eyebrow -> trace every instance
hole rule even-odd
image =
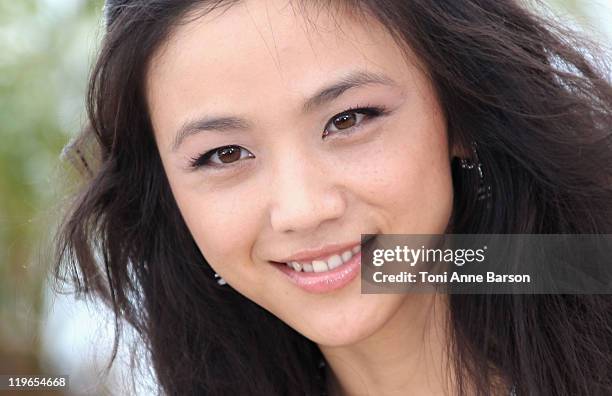
[[[392,86],[397,86],[397,83],[390,78],[383,74],[363,70],[359,70],[350,73],[338,80],[321,89],[303,103],[302,110],[305,113],[311,112],[315,108],[319,107],[334,100],[350,89],[372,84]],[[186,122],[178,131],[172,143],[172,151],[176,151],[183,141],[188,137],[203,131],[211,131],[246,130],[251,128],[251,124],[245,119],[233,116],[205,116],[198,119]]]

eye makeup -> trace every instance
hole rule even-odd
[[[374,119],[390,114],[390,112],[385,106],[371,105],[357,106],[349,108],[331,117],[325,125],[322,136],[323,140],[334,135],[351,135],[359,131],[369,122]],[[213,149],[189,159],[189,170],[195,170],[205,168],[208,170],[217,171],[236,167],[241,160],[255,158],[254,154],[242,146],[236,145],[225,145]]]

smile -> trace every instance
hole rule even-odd
[[[306,253],[300,256],[295,256],[285,262],[273,262],[273,265],[283,273],[290,282],[307,292],[314,293],[327,293],[344,287],[357,277],[360,272],[361,266],[361,251],[362,247],[360,243],[354,243],[349,245],[345,245],[335,251],[325,250],[325,254]],[[369,243],[369,240],[364,243]]]
[[[338,254],[334,254],[324,259],[309,261],[293,261],[286,263],[287,266],[298,272],[302,271],[307,272],[324,272],[332,270],[350,261],[353,256],[360,252],[362,246],[358,245]]]

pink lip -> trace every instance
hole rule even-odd
[[[360,273],[361,257],[361,251],[356,254],[347,262],[332,270],[324,272],[298,272],[283,263],[279,263],[273,264],[282,272],[296,285],[306,291],[313,293],[324,293],[341,288],[353,280]]]

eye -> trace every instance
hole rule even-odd
[[[362,123],[370,119],[378,117],[387,114],[386,108],[381,107],[362,107],[350,109],[336,115],[329,120],[326,126],[323,135],[323,139],[331,133],[344,132],[360,127]]]
[[[249,158],[254,158],[254,155],[244,148],[236,145],[232,145],[228,146],[225,146],[214,149],[207,152],[198,157],[192,158],[190,162],[190,168],[209,167],[223,167],[228,166],[242,159]]]

